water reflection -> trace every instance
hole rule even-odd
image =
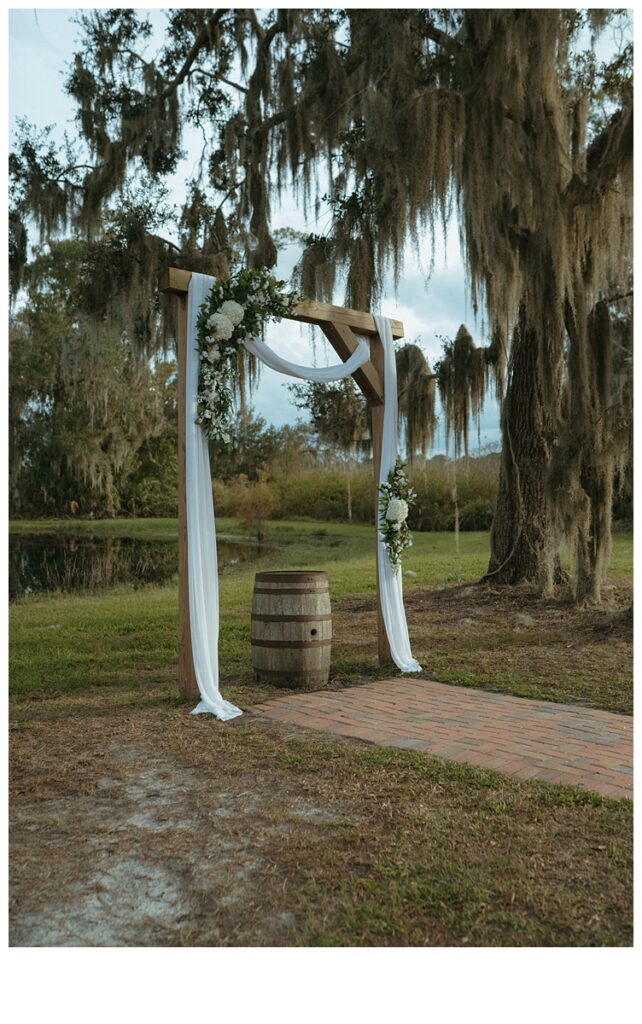
[[[73,592],[94,591],[125,583],[139,586],[167,581],[177,574],[178,550],[177,541],[157,539],[153,540],[125,537],[102,537],[53,533],[9,534],[9,595],[11,600],[26,594],[56,591]],[[218,570],[226,573],[268,551],[250,542],[242,542],[218,537]]]

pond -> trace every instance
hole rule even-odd
[[[166,582],[176,575],[178,562],[178,541],[158,539],[150,540],[127,537],[99,537],[86,534],[39,533],[35,534],[9,534],[9,596],[11,601],[23,595],[56,591],[73,592],[95,591],[126,583],[136,586]],[[219,571],[227,573],[248,562],[253,561],[271,549],[258,546],[249,540],[233,539],[218,536],[217,541]]]

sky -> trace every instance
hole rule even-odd
[[[78,29],[73,20],[77,10],[25,8],[9,11],[9,98],[11,127],[20,116],[41,127],[54,124],[56,137],[61,138],[65,130],[74,138],[74,105],[63,91],[64,71],[71,58]],[[406,338],[421,345],[431,365],[439,358],[442,346],[440,337],[453,338],[462,322],[466,324],[477,344],[485,344],[481,323],[475,321],[467,290],[463,265],[460,257],[457,226],[452,222],[445,241],[439,236],[436,240],[435,267],[429,279],[411,251],[406,254],[405,267],[396,293],[391,279],[385,285],[379,312],[404,322]],[[326,365],[336,363],[338,358],[319,330],[313,341],[309,326],[284,321],[267,329],[266,341],[285,358],[302,365]],[[255,412],[276,426],[294,422],[304,414],[292,404],[287,386],[292,380],[264,367],[252,402]],[[313,231],[318,227],[312,219],[306,218],[289,193],[280,205],[273,208],[274,228],[289,226],[302,231]],[[498,444],[500,437],[497,405],[489,396],[481,420],[481,445]],[[288,279],[300,252],[295,244],[281,250],[276,272],[279,277]],[[184,137],[187,156],[183,176],[188,177],[199,151],[200,133],[193,130]],[[158,34],[163,30],[164,14],[161,9],[145,9],[151,15]],[[445,451],[444,433],[440,427],[431,453],[437,454]],[[171,200],[181,203],[181,175],[173,180]],[[337,292],[334,301],[342,305],[342,294]],[[430,239],[425,239],[424,251],[429,252]]]

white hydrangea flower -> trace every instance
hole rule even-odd
[[[219,348],[215,345],[208,350],[206,354],[206,359],[211,363],[216,363],[220,361],[221,355]]]
[[[212,333],[212,341],[228,340],[232,336],[234,329],[234,324],[227,316],[220,313],[214,313],[207,321]]]
[[[406,501],[401,498],[394,497],[390,499],[386,512],[386,518],[389,522],[396,523],[401,523],[407,518],[409,509]]]
[[[218,311],[218,313],[228,318],[234,326],[240,324],[243,319],[245,311],[242,305],[233,300],[226,300],[221,306]]]

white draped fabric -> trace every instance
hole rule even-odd
[[[348,360],[344,363],[324,368],[303,367],[286,361],[271,349],[261,339],[249,339],[244,342],[247,350],[257,357],[266,365],[272,369],[294,377],[321,382],[335,381],[347,377],[370,359],[369,343],[359,339],[357,348]]]
[[[196,423],[199,358],[196,342],[198,311],[211,289],[214,279],[205,275],[192,273],[188,292],[185,424],[186,436],[186,487],[190,629],[194,669],[202,700],[191,713],[211,713],[223,721],[242,714],[241,710],[222,698],[219,689],[218,643],[219,633],[219,604],[215,522],[208,445],[204,433]],[[421,671],[411,654],[403,602],[401,576],[392,572],[385,545],[379,540],[378,558],[383,616],[393,659],[402,672]],[[385,402],[380,482],[384,482],[397,457],[397,393],[394,348],[389,320],[377,316],[377,327],[385,349],[384,387]],[[245,341],[247,349],[268,366],[290,376],[322,382],[338,380],[350,375],[370,359],[369,344],[361,339],[354,353],[345,363],[325,368],[302,367],[284,360],[259,339]]]
[[[188,294],[185,422],[186,444],[186,497],[188,548],[189,614],[193,662],[201,700],[192,713],[211,713],[220,719],[227,720],[242,714],[241,710],[221,697],[219,686],[218,644],[219,640],[219,596],[215,521],[208,444],[205,434],[196,422],[199,361],[199,355],[196,345],[196,322],[200,306],[205,301],[212,286],[213,277],[192,273]]]
[[[386,547],[379,532],[377,552],[382,613],[393,660],[401,672],[420,672],[422,666],[412,657],[403,598],[402,572],[393,573]],[[398,453],[398,412],[396,360],[390,320],[381,316],[375,316],[376,325],[384,350],[384,415],[379,485],[387,482],[388,473],[394,468]]]

